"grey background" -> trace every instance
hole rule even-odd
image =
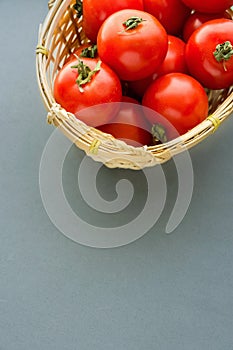
[[[190,152],[194,169],[195,183],[192,201],[183,221],[173,234],[165,235],[165,226],[176,197],[177,185],[177,176],[172,162],[167,163],[164,168],[168,184],[168,200],[161,218],[146,235],[132,244],[117,249],[101,250],[84,247],[66,238],[54,227],[43,208],[38,183],[40,158],[46,143],[54,129],[45,123],[46,114],[38,90],[35,72],[35,49],[37,42],[38,25],[44,18],[47,12],[47,0],[34,1],[24,0],[16,2],[0,0],[1,50],[1,92],[0,96],[1,106],[0,148],[1,156],[0,178],[1,184],[0,206],[1,210],[0,259],[0,350],[77,350],[124,350],[152,350],[214,350],[233,349],[233,291],[233,213],[233,167],[232,163],[233,149],[233,129],[232,118],[228,119],[213,137],[209,138]],[[83,158],[83,152],[72,148],[66,160],[64,172],[64,187],[72,205],[83,203],[72,192],[75,179],[73,166]],[[139,188],[137,176],[128,171],[103,169],[99,182],[102,191],[107,197],[108,189],[100,184],[107,184],[114,187],[115,178],[127,176],[134,178],[135,188]],[[85,206],[80,209],[85,216]]]

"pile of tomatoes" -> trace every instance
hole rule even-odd
[[[127,142],[133,146],[150,145],[160,142],[165,142],[185,133],[203,121],[208,116],[208,89],[224,89],[233,85],[233,22],[228,10],[233,4],[233,0],[213,0],[209,1],[197,0],[113,0],[85,0],[76,2],[82,7],[83,29],[90,43],[79,46],[67,60],[55,78],[54,87],[54,99],[64,108],[86,123]]]

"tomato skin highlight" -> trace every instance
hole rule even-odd
[[[225,10],[230,8],[233,4],[233,0],[210,0],[212,1],[204,0],[182,0],[183,3],[191,9],[193,9],[199,12],[206,13],[219,13],[225,11]]]
[[[150,126],[144,116],[143,111],[138,101],[132,98],[123,95],[121,107],[119,111],[113,120],[109,123],[98,127],[102,132],[108,133],[112,135],[117,139],[123,140],[128,144],[136,147],[146,145],[151,145],[153,140],[152,135],[150,131]]]
[[[148,13],[141,11],[133,10],[129,9],[116,12],[105,20],[98,33],[97,44],[99,55],[102,61],[109,65],[118,75],[121,80],[129,81],[142,79],[154,73],[159,67],[166,55],[168,46],[168,40],[166,31],[157,19]],[[132,17],[142,18],[143,21],[134,29],[126,30],[124,23],[126,21]]]
[[[208,115],[208,98],[204,89],[198,81],[188,75],[181,73],[170,73],[160,77],[149,86],[144,95],[142,102],[143,106],[147,107],[151,110],[145,109],[145,115],[152,125],[160,125],[164,129],[166,138],[160,141],[165,142],[171,140],[187,132],[205,119]]]
[[[174,35],[178,35],[182,31],[183,25],[185,21],[189,15],[191,11],[181,0],[144,0],[144,10],[150,13],[154,16],[159,20],[166,30],[168,34]]]
[[[97,126],[110,121],[117,112],[116,108],[116,104],[111,104],[111,102],[120,102],[122,98],[122,92],[120,80],[115,73],[108,66],[101,62],[100,70],[94,74],[89,82],[82,86],[83,91],[82,93],[76,81],[79,75],[77,68],[71,68],[80,62],[77,60],[72,60],[66,63],[58,73],[55,79],[54,86],[54,97],[57,103],[59,103],[67,112],[71,112],[80,120],[90,126]],[[92,70],[96,67],[98,60],[89,58],[83,58],[82,61],[86,65]]]
[[[193,32],[186,45],[186,52],[185,50],[186,61],[190,74],[195,78],[200,81],[203,86],[210,89],[223,89],[233,85],[233,55],[229,60],[218,62],[215,57],[214,54],[217,45],[221,44],[228,41],[233,45],[233,21],[226,19],[215,19],[205,23],[195,31]]]
[[[87,37],[94,43],[96,44],[98,31],[103,22],[107,18],[112,14],[120,10],[130,8],[139,10],[143,10],[143,0],[116,0],[112,1],[106,0],[83,0],[83,28],[85,32]]]

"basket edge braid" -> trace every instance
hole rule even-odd
[[[233,87],[229,88],[225,95],[219,92],[209,91],[210,100],[215,99],[218,106],[204,121],[188,132],[180,137],[169,142],[153,146],[134,147],[129,145],[122,141],[115,139],[112,135],[106,134],[94,128],[90,127],[76,118],[73,114],[69,113],[55,102],[52,92],[52,88],[53,80],[57,70],[61,67],[63,61],[70,52],[64,50],[67,38],[63,31],[72,39],[69,39],[72,46],[74,37],[69,26],[69,21],[74,22],[72,6],[76,2],[73,0],[49,0],[49,7],[50,9],[43,23],[39,26],[38,43],[36,50],[36,67],[37,79],[41,96],[45,106],[48,112],[47,121],[60,129],[66,136],[89,156],[95,160],[100,162],[111,168],[117,167],[137,170],[163,163],[169,160],[175,155],[193,147],[217,130],[220,124],[230,116],[233,110]],[[83,42],[87,41],[81,31],[77,31],[74,36],[80,45]],[[233,18],[233,11],[230,11]],[[56,35],[60,40],[56,40]],[[222,98],[219,103],[218,98]]]

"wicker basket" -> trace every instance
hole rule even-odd
[[[185,134],[178,138],[166,143],[153,146],[134,147],[126,144],[126,143],[85,124],[77,119],[73,114],[69,113],[59,105],[56,102],[53,96],[53,86],[54,78],[68,56],[81,44],[88,42],[82,29],[82,18],[78,19],[77,14],[74,8],[75,0],[57,0],[55,1],[49,1],[49,11],[44,23],[40,25],[38,45],[36,51],[36,61],[38,82],[40,90],[45,106],[48,111],[47,122],[57,127],[73,142],[81,149],[85,151],[87,155],[111,168],[120,167],[120,168],[139,169],[163,163],[169,160],[172,156],[190,148],[199,143],[214,132],[218,127],[233,112],[233,87],[223,90],[208,91],[209,103],[209,116],[200,124]],[[233,11],[229,10],[232,16]]]

